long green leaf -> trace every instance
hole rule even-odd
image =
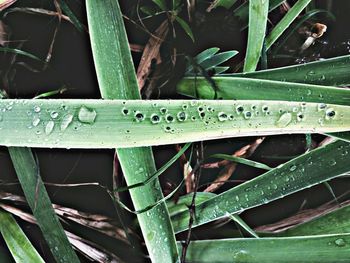
[[[213,158],[217,158],[231,161],[242,164],[257,168],[267,170],[269,170],[274,169],[265,164],[253,161],[245,158],[233,156],[232,155],[220,154],[215,154],[209,157]]]
[[[227,213],[231,214],[240,212],[272,201],[336,177],[341,175],[349,170],[348,164],[350,160],[350,144],[342,141],[337,141],[300,156],[245,183],[239,185],[196,206],[194,223],[193,226],[201,225],[227,216]],[[176,232],[180,232],[188,229],[189,215],[188,210],[173,216],[173,224]]]
[[[139,99],[140,96],[133,63],[123,22],[121,10],[117,0],[107,0],[105,1],[87,0],[87,14],[92,48],[97,76],[101,93],[104,99]],[[178,259],[178,254],[175,237],[165,202],[163,201],[158,205],[145,213],[138,214],[137,216],[145,241],[152,262],[176,262]],[[127,185],[134,185],[138,183],[146,181],[156,170],[152,150],[152,148],[141,148],[117,149],[118,158],[120,162]],[[150,184],[130,190],[131,199],[136,210],[141,210],[151,206],[164,198],[158,180],[155,180]],[[165,1],[153,0],[161,9],[165,8]],[[101,117],[97,115],[96,121]],[[119,147],[117,144],[112,147]],[[130,140],[130,136],[126,140]]]
[[[187,252],[186,262],[216,263],[223,262],[266,263],[276,262],[283,263],[310,263],[349,262],[350,248],[349,250],[350,234],[339,234],[337,235],[303,236],[299,237],[271,238],[258,238],[260,239],[246,238],[212,240],[192,241],[189,245]],[[181,245],[179,242],[179,249],[181,249]]]
[[[272,80],[287,82],[291,82],[304,83],[329,86],[345,86],[350,85],[350,54],[345,56],[342,56],[309,63],[278,68],[247,73],[225,74],[225,77],[239,77],[259,79]]]
[[[216,91],[212,86],[206,79],[201,77],[195,78],[188,77],[190,78],[185,78],[177,85],[177,91],[182,94],[192,97],[196,97],[196,93],[200,99],[213,99],[216,93],[217,97],[223,99],[250,100],[281,100],[306,102],[339,104],[346,105],[350,105],[350,90],[348,89],[324,86],[268,80],[243,78],[239,77],[215,77],[211,79],[216,82]]]
[[[52,254],[58,262],[80,262],[77,256],[74,252],[55,213],[41,178],[38,166],[32,153],[29,148],[24,148],[10,147],[9,152],[16,172],[27,201],[36,219],[44,237],[47,242]]]
[[[277,40],[282,34],[290,25],[305,8],[311,1],[312,0],[298,0],[282,19],[273,29],[266,39],[266,49],[268,50]]]
[[[248,39],[244,67],[243,72],[252,72],[256,69],[261,53],[265,37],[267,22],[268,13],[269,1],[265,0],[258,0],[254,1],[249,1],[249,16]]]
[[[0,108],[6,110],[2,114],[2,120],[0,124],[0,145],[11,146],[45,147],[64,148],[120,148],[180,143],[220,138],[280,134],[340,132],[350,130],[350,107],[341,105],[280,101],[258,101],[200,100],[196,101],[176,100],[157,100],[153,101],[133,100],[126,101],[116,100],[8,100],[0,101]],[[144,182],[146,178],[135,183]],[[154,170],[148,177],[156,172]]]
[[[0,211],[0,231],[12,255],[16,262],[20,263],[24,262],[33,263],[45,262],[44,261],[28,239],[25,234],[12,216],[12,215],[4,211]]]
[[[320,217],[314,219],[310,221],[289,229],[283,232],[277,235],[290,236],[313,235],[327,234],[350,233],[350,205],[347,205]]]
[[[248,23],[249,11],[249,3],[247,0],[245,3],[241,5],[235,10],[234,11],[234,15],[240,18],[241,21],[244,22]],[[269,0],[269,12],[273,10],[283,3],[286,0]]]

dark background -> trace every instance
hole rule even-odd
[[[5,89],[12,98],[31,98],[41,93],[66,87],[67,91],[51,98],[100,98],[91,52],[88,33],[79,33],[72,24],[62,21],[54,45],[51,62],[46,70],[42,71],[43,64],[22,56],[17,58],[18,64],[10,65],[11,56],[7,54],[0,54],[1,89]],[[42,178],[45,182],[56,183],[74,183],[97,182],[112,189],[113,158],[114,150],[78,150],[34,149],[39,159]],[[210,47],[217,46],[225,50],[239,50],[243,58],[246,38],[246,32],[241,33],[236,27],[236,21],[229,21],[224,26],[221,19],[229,12],[223,9],[219,9],[205,17],[203,24],[196,26],[195,33],[197,41],[194,45],[179,28],[176,40],[167,39],[162,50],[165,55],[175,45],[181,54],[194,55],[198,52]],[[47,54],[58,20],[54,17],[13,12],[1,20],[7,24],[10,34],[10,47],[24,50],[44,59]],[[296,213],[306,200],[305,208],[315,207],[333,199],[331,194],[322,184],[243,213],[243,217],[251,227],[271,223]],[[116,213],[111,199],[103,189],[92,186],[69,188],[61,188],[49,186],[47,188],[53,203],[78,209],[85,212],[97,213],[116,218]],[[326,17],[320,15],[320,22],[327,23],[328,29],[324,39],[325,43],[316,44],[310,57],[315,53],[324,58],[348,54],[350,43],[349,17],[350,1],[338,0],[333,2],[333,13],[337,19],[334,23]],[[305,151],[305,137],[301,135],[286,136],[271,136],[260,146],[251,159],[275,166]],[[5,183],[18,182],[6,148],[0,147],[0,190],[23,195],[19,185],[9,186]],[[205,142],[205,156],[215,153],[231,153],[248,143],[253,142],[254,137]],[[40,253],[50,262],[52,259],[37,228],[19,220],[19,222]],[[108,248],[114,249],[117,255],[123,254],[127,258],[127,252],[114,241],[73,225],[75,230]],[[160,177],[165,190],[171,185],[176,185],[181,179],[181,169],[177,162]],[[174,146],[153,147],[157,166],[160,167],[176,153]],[[127,22],[127,27],[130,43],[145,44],[149,36],[142,30]],[[264,171],[240,165],[231,179],[251,179]],[[87,25],[84,1],[66,1],[82,23]],[[51,1],[20,1],[14,6],[35,7],[56,10]],[[330,182],[336,195],[340,195],[348,190],[348,179],[335,179]],[[132,16],[136,1],[120,1],[125,14]],[[217,176],[218,169],[203,172],[202,183],[209,182]],[[179,98],[172,92],[176,77],[170,85],[169,89],[161,93],[161,97]],[[160,17],[146,24],[150,31],[154,30],[164,18]],[[271,59],[269,67],[294,62],[289,60]],[[199,237],[201,232],[207,230],[205,225],[193,237]],[[133,53],[136,66],[141,55]],[[322,140],[323,136],[312,136],[316,142]],[[323,7],[325,1],[316,1],[319,8]],[[226,184],[220,191],[230,188],[234,184]],[[181,66],[177,72],[170,72],[174,75],[181,75]],[[2,239],[0,249],[7,251]],[[238,61],[231,61],[231,67]],[[272,156],[287,158],[277,159]],[[35,74],[34,69],[40,71]],[[123,197],[128,201],[128,196]]]

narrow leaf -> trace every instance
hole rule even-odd
[[[275,200],[341,175],[349,170],[348,164],[350,160],[349,149],[350,151],[350,144],[342,141],[337,141],[300,156],[272,170],[245,183],[241,184],[206,201],[196,207],[193,227],[207,223],[227,216],[227,213],[238,213],[246,210]],[[185,211],[173,217],[173,224],[176,232],[180,232],[188,229],[189,213]]]
[[[350,131],[350,106],[282,101],[258,101],[200,100],[196,101],[176,100],[157,100],[153,101],[133,100],[126,101],[114,100],[6,100],[0,101],[0,108],[6,110],[2,114],[2,120],[0,124],[0,145],[11,146],[45,147],[66,148],[121,148],[180,143],[220,138],[280,134],[317,133]],[[143,182],[145,178],[132,184]],[[155,173],[154,169],[147,177]]]
[[[139,99],[140,95],[133,63],[129,47],[127,35],[123,22],[122,14],[117,0],[106,0],[104,1],[86,0],[87,13],[92,49],[99,86],[103,99]],[[178,254],[175,237],[168,212],[160,186],[159,181],[155,180],[152,184],[150,184],[130,190],[131,196],[135,210],[144,210],[152,206],[157,203],[158,205],[145,213],[137,214],[138,221],[143,234],[148,251],[152,262],[174,262],[178,260]],[[123,149],[117,149],[118,158],[122,168],[127,185],[133,185],[147,180],[150,176],[156,172],[155,164],[151,147]],[[161,0],[153,0],[161,9],[166,10],[165,2]],[[112,147],[118,147],[117,144]],[[95,118],[98,120],[99,116]]]
[[[12,255],[16,262],[20,263],[24,262],[33,263],[45,262],[44,261],[28,239],[25,234],[12,216],[12,215],[4,211],[0,211],[0,231]]]
[[[79,262],[79,259],[73,250],[55,213],[41,178],[37,164],[31,151],[29,148],[24,148],[10,147],[9,152],[16,172],[27,201],[36,219],[44,237],[48,244],[52,254],[58,262]]]
[[[255,1],[249,1],[249,16],[248,39],[247,47],[244,66],[243,72],[252,72],[256,69],[261,53],[263,44],[265,37],[267,22],[269,1],[265,0],[257,0]]]
[[[340,234],[336,235],[329,235],[276,238],[261,238],[257,239],[247,238],[208,240],[192,241],[189,245],[187,252],[186,262],[216,263],[237,262],[251,263],[292,262],[314,263],[345,262],[349,262],[349,252],[350,234]],[[179,242],[179,249],[181,249],[181,245]]]
[[[290,25],[305,8],[311,1],[312,0],[298,0],[282,19],[273,29],[266,39],[266,49],[268,50],[277,40],[282,34]]]

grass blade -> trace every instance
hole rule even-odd
[[[251,72],[255,71],[260,57],[265,37],[267,22],[268,13],[269,1],[263,0],[258,0],[254,1],[249,1],[249,16],[248,39],[244,67],[243,72]]]
[[[0,211],[0,231],[15,261],[19,263],[23,262],[34,263],[44,262],[44,261],[28,239],[25,234],[15,220],[12,215],[4,211]]]
[[[9,152],[16,172],[27,201],[36,219],[44,237],[48,244],[51,252],[58,262],[79,262],[79,259],[73,250],[55,213],[41,178],[38,166],[32,153],[29,148],[24,148],[10,147]]]
[[[211,79],[216,82],[216,92],[217,98],[225,99],[246,100],[280,100],[306,102],[339,104],[344,105],[350,105],[350,90],[348,89],[325,86],[286,82],[256,79],[225,77],[215,77]],[[195,98],[197,93],[199,99],[213,99],[215,95],[215,91],[210,83],[204,77],[190,78],[185,78],[177,85],[177,91],[181,94]]]
[[[350,131],[350,106],[282,101],[199,100],[195,101],[177,100],[130,100],[126,101],[116,100],[7,100],[0,101],[0,108],[7,110],[2,113],[2,120],[0,124],[0,145],[11,146],[45,147],[64,148],[122,148],[179,143],[222,138],[279,134],[320,133]],[[147,180],[139,178],[134,184]],[[148,177],[157,171],[148,172]]]
[[[223,262],[267,263],[274,262],[283,262],[287,263],[296,262],[311,263],[348,262],[350,250],[348,245],[350,241],[350,234],[340,234],[336,235],[305,236],[297,237],[271,238],[260,238],[258,239],[246,238],[211,240],[192,241],[189,245],[187,252],[186,262],[200,262],[202,263]],[[181,249],[180,243],[178,248]]]
[[[137,81],[120,8],[118,1],[114,0],[101,1],[87,0],[87,14],[92,48],[96,71],[100,90],[103,98],[108,99],[139,99],[140,97]],[[158,205],[145,213],[138,214],[137,216],[145,241],[152,262],[176,262],[178,259],[178,254],[175,237],[165,202],[163,201]],[[120,162],[127,185],[133,185],[147,180],[156,170],[152,150],[152,148],[141,148],[117,149],[118,158]],[[131,199],[136,210],[141,210],[151,206],[164,198],[160,186],[159,181],[155,180],[152,184],[130,190]],[[166,7],[164,1],[154,1],[162,10]]]
[[[293,6],[279,22],[267,37],[266,40],[266,49],[268,50],[277,40],[290,25],[305,8],[311,1],[312,0],[298,0]]]
[[[245,3],[241,5],[234,11],[234,15],[238,17],[241,21],[248,21],[249,13],[249,4],[247,0]],[[286,0],[269,0],[269,12],[273,10],[283,3]],[[249,22],[245,22],[247,23]]]
[[[226,74],[225,76],[252,78],[257,79],[273,80],[287,82],[291,82],[304,83],[328,86],[345,86],[350,85],[350,54],[345,56],[342,56],[309,63],[278,68],[247,73]]]
[[[327,214],[297,226],[289,229],[279,234],[279,235],[288,236],[315,235],[326,234],[350,233],[350,223],[349,219],[350,215],[350,206],[349,205],[340,208]]]
[[[350,160],[350,156],[348,153],[350,149],[350,144],[342,141],[337,141],[295,158],[274,169],[269,171],[264,174],[212,198],[196,207],[195,214],[195,218],[193,226],[197,226],[225,217],[229,214],[238,213],[248,209],[254,207],[267,203],[285,196],[331,179],[341,175],[349,170],[348,164]],[[173,217],[173,224],[176,232],[180,232],[188,229],[189,215],[188,210]]]
[[[262,163],[257,162],[244,158],[234,156],[230,155],[222,154],[215,154],[210,156],[212,158],[217,158],[227,160],[238,163],[253,167],[265,170],[270,170],[274,168],[272,168]]]

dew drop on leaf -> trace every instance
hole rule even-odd
[[[53,110],[50,114],[51,118],[56,119],[58,116],[58,112],[54,111]]]
[[[78,116],[78,120],[83,123],[87,123],[90,124],[94,123],[97,114],[96,111],[94,109],[90,109],[84,106],[83,106],[79,109]]]
[[[286,127],[291,123],[292,119],[292,114],[288,112],[284,112],[286,113],[282,113],[282,114],[276,122],[276,126],[281,128]]]
[[[39,117],[35,116],[32,121],[32,125],[35,127],[38,126],[38,125],[40,122],[41,121]]]
[[[336,239],[334,242],[337,246],[342,247],[346,246],[346,243],[344,239],[342,238],[338,238],[340,239]]]
[[[60,127],[61,131],[62,131],[66,130],[68,126],[69,126],[73,119],[73,115],[72,114],[69,114],[65,115],[62,119],[62,121]]]
[[[55,125],[54,121],[50,120],[46,125],[45,128],[45,132],[47,135],[51,134],[53,130]]]
[[[42,109],[38,106],[34,106],[34,112],[39,113],[41,110]]]

